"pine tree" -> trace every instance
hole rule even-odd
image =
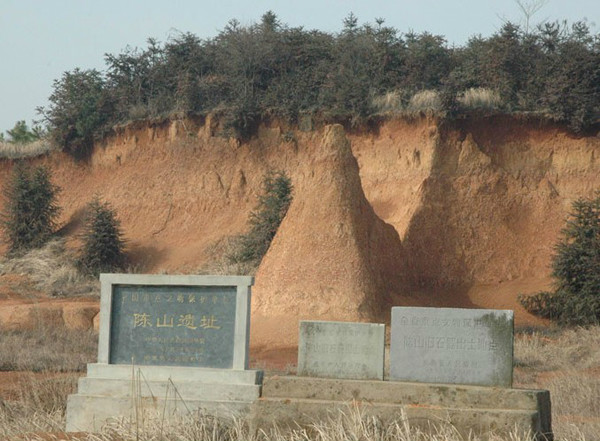
[[[573,212],[562,232],[564,237],[558,244],[556,248],[557,253],[553,262],[553,275],[559,282],[559,289],[574,293],[591,292],[596,291],[600,297],[600,194],[594,199],[590,200],[580,199],[573,203]]]
[[[99,198],[95,198],[88,206],[83,235],[83,244],[79,261],[79,265],[82,271],[90,274],[97,275],[103,272],[110,272],[122,270],[125,264],[125,242],[120,228],[120,224],[112,207],[107,202],[101,203]]]
[[[38,167],[33,171],[31,179],[31,192],[32,202],[34,209],[34,214],[32,217],[32,226],[36,239],[33,243],[34,247],[39,247],[46,243],[52,235],[56,227],[56,219],[60,211],[56,201],[56,197],[59,189],[51,183],[51,177],[49,171],[44,167]]]
[[[552,265],[553,271],[552,275],[556,280],[556,287],[554,292],[542,292],[530,297],[520,297],[521,302],[529,311],[565,324],[587,325],[600,323],[600,193],[593,199],[579,199],[573,203],[573,209],[566,226],[562,231],[563,236],[556,247],[556,253]]]
[[[35,127],[35,125],[33,129],[30,129],[24,120],[16,122],[12,130],[7,130],[7,134],[9,135],[11,143],[26,144],[39,140],[44,131],[39,127]]]
[[[292,201],[292,186],[291,181],[284,172],[269,172],[264,176],[262,184],[263,189],[257,205],[250,215],[249,219],[250,231],[241,237],[238,249],[228,259],[233,262],[246,262],[255,261],[259,262],[266,253]]]
[[[56,226],[56,219],[60,211],[56,202],[56,198],[60,188],[52,184],[50,174],[45,167],[41,166],[32,171],[31,168],[22,163],[18,163],[4,191],[4,195],[6,199],[5,211],[1,217],[1,223],[10,245],[10,252],[15,253],[41,247],[51,238]]]

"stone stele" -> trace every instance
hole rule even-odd
[[[384,364],[385,325],[380,324],[320,321],[300,321],[299,335],[298,375],[315,377],[349,379],[370,379],[383,380]]]
[[[391,380],[416,382],[462,384],[486,386],[511,387],[512,383],[514,322],[513,311],[499,310],[411,307],[393,307],[391,324],[390,375]]]
[[[251,289],[253,278],[241,276],[199,276],[102,274],[98,361],[88,365],[87,376],[79,380],[77,394],[68,396],[66,431],[97,431],[107,421],[115,417],[140,418],[140,414],[160,412],[165,418],[177,413],[200,411],[215,415],[243,412],[259,397],[262,372],[248,369],[248,357]]]

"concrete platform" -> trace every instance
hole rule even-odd
[[[88,365],[88,375],[79,380],[78,393],[68,397],[66,431],[98,431],[109,419],[117,417],[133,417],[143,411],[159,411],[166,415],[204,412],[214,416],[230,417],[234,415],[244,415],[248,413],[250,404],[259,398],[261,390],[262,372],[253,370],[233,370],[175,367],[111,365],[97,363]]]
[[[143,366],[139,367],[89,364],[87,377],[80,379],[78,394],[69,396],[67,404],[67,431],[97,431],[112,417],[135,417],[141,410],[169,415],[205,413],[226,418],[233,416],[247,417],[255,430],[263,429],[267,431],[273,426],[294,428],[356,409],[366,416],[375,416],[383,422],[406,418],[411,426],[429,430],[434,426],[451,425],[467,439],[470,433],[485,437],[492,433],[505,435],[517,431],[534,433],[539,440],[552,440],[550,395],[548,391],[512,389],[491,387],[397,382],[391,381],[332,379],[288,376],[275,376],[263,378],[261,371],[251,371]]]
[[[409,383],[388,381],[340,380],[300,377],[268,377],[264,379],[261,399],[252,406],[251,419],[256,428],[267,429],[275,423],[280,427],[294,427],[331,416],[331,412],[348,411],[350,403],[360,409],[362,414],[375,416],[384,421],[406,417],[411,425],[427,429],[432,426],[451,424],[465,437],[472,433],[485,436],[494,433],[506,434],[516,429],[524,433],[529,432],[544,440],[552,438],[550,404],[550,396],[548,391],[434,384]]]
[[[187,400],[214,401],[240,401],[251,402],[257,399],[260,393],[260,386],[252,384],[225,384],[190,381],[173,380],[171,381],[140,381],[137,390],[138,397],[164,397],[170,393],[183,396]],[[132,380],[123,380],[92,378],[79,378],[78,387],[78,395],[124,397],[131,396]]]
[[[262,371],[256,370],[231,370],[189,367],[153,366],[145,366],[117,365],[98,363],[92,363],[87,365],[87,378],[103,378],[131,380],[133,373],[140,373],[147,380],[154,381],[166,381],[170,379],[174,381],[183,380],[196,381],[201,383],[244,384],[261,384]]]
[[[176,398],[150,397],[136,398],[134,402],[131,396],[122,396],[118,397],[85,395],[77,394],[68,396],[67,404],[68,416],[66,427],[67,432],[97,432],[111,419],[126,417],[135,422],[137,407],[137,416],[143,411],[146,416],[150,414],[171,416],[172,415],[199,415],[203,413],[224,418],[247,415],[251,403],[238,401],[215,401],[193,400]]]

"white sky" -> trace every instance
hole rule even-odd
[[[147,38],[152,37],[164,42],[174,31],[191,32],[202,38],[213,37],[234,17],[244,24],[256,23],[267,10],[275,11],[281,22],[289,25],[332,32],[341,30],[343,18],[352,12],[358,17],[360,25],[382,16],[387,23],[405,33],[410,30],[444,35],[450,44],[462,45],[473,35],[489,36],[500,28],[504,19],[519,23],[523,18],[514,0],[464,0],[460,1],[430,0],[391,0],[256,0],[252,1],[228,0],[161,0],[0,0],[0,133],[12,128],[17,120],[25,119],[29,125],[37,116],[34,108],[45,105],[51,92],[53,79],[59,79],[63,72],[78,67],[104,69],[104,53],[117,53],[127,46],[145,47]],[[600,32],[594,21],[600,21],[600,0],[549,0],[532,21],[565,19],[570,22],[587,19],[594,33]]]

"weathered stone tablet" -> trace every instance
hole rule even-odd
[[[376,379],[383,380],[384,364],[385,324],[318,321],[301,321],[299,333],[298,375],[329,378],[352,379]]]
[[[496,310],[408,307],[392,307],[390,359],[390,378],[394,380],[433,383],[465,384],[487,386],[512,387],[514,311]]]
[[[236,301],[236,287],[202,286],[117,286],[113,289],[109,364],[133,364],[175,366],[187,366],[221,368],[232,368]]]
[[[240,277],[117,275],[103,276],[99,352],[99,363],[156,366],[182,366],[233,369],[247,369],[247,356],[249,316],[248,304],[250,279]]]
[[[95,431],[111,418],[131,415],[135,405],[135,415],[147,409],[154,412],[159,409],[165,418],[182,411],[187,413],[198,410],[211,414],[243,412],[259,397],[262,372],[248,370],[248,359],[251,287],[254,278],[242,276],[199,276],[102,274],[98,358],[98,362],[88,365],[87,376],[79,380],[78,393],[68,397],[66,431]]]

